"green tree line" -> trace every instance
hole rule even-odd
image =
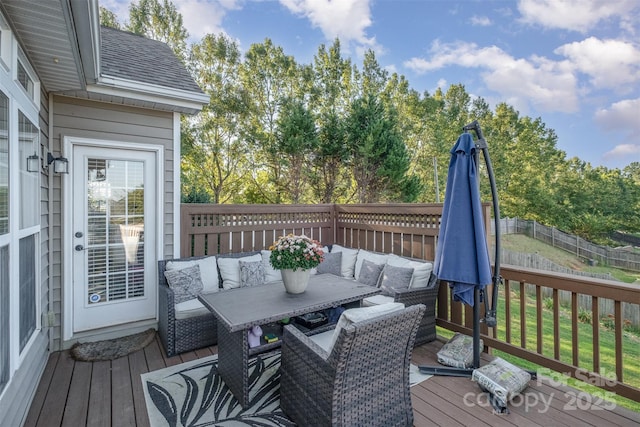
[[[415,91],[404,76],[386,71],[378,62],[372,50],[366,52],[360,65],[342,56],[339,38],[330,45],[320,44],[311,64],[301,64],[268,38],[241,52],[237,42],[223,34],[207,34],[198,42],[187,45],[188,34],[174,5],[169,0],[140,0],[130,6],[129,22],[121,26],[112,12],[101,7],[101,23],[166,42],[189,69],[197,83],[210,97],[210,101],[197,116],[182,118],[182,198],[184,202],[237,203],[333,203],[430,202],[444,199],[450,151],[464,125],[478,119],[488,143],[503,216],[535,220],[601,242],[612,230],[640,233],[640,162],[631,163],[622,170],[590,165],[576,157],[567,159],[566,153],[557,148],[557,135],[541,119],[524,116],[505,102],[491,108],[483,98],[472,98],[461,83],[433,93]],[[490,186],[487,181],[480,184],[484,200],[490,200]],[[481,167],[484,181],[487,172]]]

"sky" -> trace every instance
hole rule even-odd
[[[192,42],[199,42],[205,34],[222,32],[237,41],[242,51],[269,38],[300,64],[311,64],[320,44],[330,46],[336,37],[340,39],[343,57],[348,57],[361,68],[364,51],[373,50],[380,65],[389,71],[404,75],[414,90],[431,94],[439,87],[445,92],[451,84],[462,84],[472,97],[482,97],[493,107],[502,101],[511,105],[522,115],[540,119],[558,135],[557,148],[564,151],[568,158],[577,157],[596,166],[621,169],[632,162],[640,162],[640,0],[281,0],[172,0],[181,15]],[[100,4],[117,14],[120,24],[128,21],[129,0],[100,0]]]

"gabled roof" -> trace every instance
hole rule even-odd
[[[200,89],[183,65],[166,44],[130,33],[98,26],[98,0],[71,1],[67,0],[1,0],[0,9],[4,10],[19,41],[33,65],[45,89],[51,93],[153,109],[192,114],[197,112],[209,102],[209,96]]]
[[[113,77],[187,91],[202,92],[191,76],[167,44],[128,32],[101,26],[101,77]]]

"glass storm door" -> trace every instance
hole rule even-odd
[[[157,199],[156,185],[156,153],[98,147],[74,146],[73,159],[73,227],[70,231],[73,235],[73,332],[79,332],[147,319],[154,319],[156,315],[155,244]]]

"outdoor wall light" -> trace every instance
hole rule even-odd
[[[47,156],[47,162],[49,166],[53,162],[53,172],[60,174],[68,174],[69,169],[68,159],[62,157],[55,157],[49,152]]]
[[[39,156],[35,153],[34,154],[27,157],[27,171],[30,172],[38,172],[40,169],[40,160]]]

